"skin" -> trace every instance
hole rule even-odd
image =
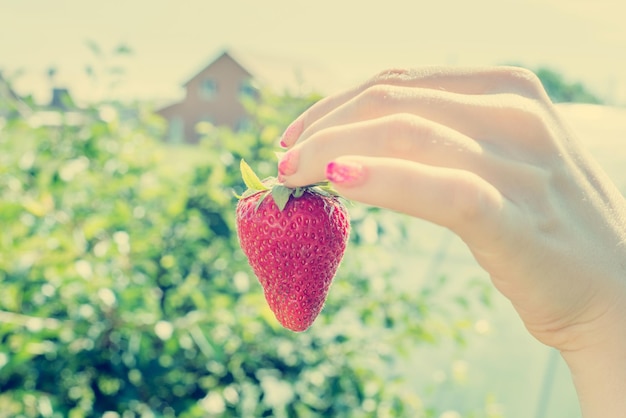
[[[344,197],[412,215],[449,228],[465,241],[478,263],[488,272],[496,288],[510,300],[530,333],[539,341],[560,351],[570,369],[585,418],[623,416],[626,406],[626,207],[623,196],[577,141],[574,134],[561,119],[535,75],[520,68],[498,67],[481,69],[439,68],[385,71],[349,91],[323,99],[297,118],[285,132],[281,144],[289,150],[279,163],[280,178],[288,187],[303,186],[328,178]]]

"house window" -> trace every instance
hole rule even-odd
[[[256,98],[257,94],[257,89],[254,85],[252,79],[248,79],[240,83],[239,88],[239,92],[240,96],[248,98]]]
[[[215,125],[215,121],[213,117],[208,115],[204,115],[204,116],[200,118],[198,122],[200,123],[201,122],[207,123],[213,125]]]
[[[215,80],[211,79],[206,79],[202,81],[201,86],[200,93],[202,98],[206,100],[213,100],[217,93],[217,84]]]
[[[178,117],[173,117],[169,122],[169,142],[174,143],[182,143],[184,138],[184,124],[182,118]]]

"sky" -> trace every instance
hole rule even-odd
[[[544,65],[560,72],[570,81],[581,81],[610,103],[626,105],[626,27],[623,23],[626,5],[622,0],[451,0],[429,1],[390,0],[378,1],[354,0],[185,0],[177,1],[155,0],[0,0],[0,69],[6,77],[21,74],[16,80],[17,92],[34,94],[41,101],[49,98],[50,82],[46,74],[50,67],[56,68],[55,85],[69,87],[78,100],[96,100],[110,96],[125,98],[169,100],[180,96],[182,84],[225,48],[253,51],[327,69],[324,94],[347,88],[386,68],[431,65],[488,65],[516,63],[535,68]],[[96,83],[84,74],[87,65],[97,70],[108,67],[122,67],[126,72],[114,89],[108,88],[114,77],[99,77]],[[122,43],[132,50],[132,55],[116,56],[111,52]],[[98,59],[86,45],[91,41],[103,52]]]

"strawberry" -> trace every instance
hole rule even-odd
[[[336,194],[323,184],[291,189],[270,178],[261,181],[242,159],[241,171],[248,190],[240,197],[236,212],[237,231],[241,247],[264,290],[266,300],[278,321],[286,328],[298,332],[304,331],[310,327],[322,309],[331,284],[345,251],[350,227],[347,210]]]

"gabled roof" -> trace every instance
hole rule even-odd
[[[197,78],[201,74],[214,65],[219,61],[226,59],[232,61],[235,65],[239,66],[242,70],[250,76],[253,76],[237,59],[233,58],[229,51],[225,50],[218,54],[218,55],[211,59],[208,65],[203,66],[201,70],[195,72],[195,74],[184,83],[183,82],[183,86],[186,86]]]
[[[328,94],[347,85],[336,75],[318,63],[301,59],[257,51],[229,48],[223,50],[214,56],[209,62],[191,76],[182,86],[186,86],[200,74],[219,60],[225,58],[231,59],[245,71],[258,83],[278,93],[304,94],[312,92]]]
[[[350,84],[328,68],[315,61],[300,57],[283,55],[276,53],[269,53],[258,51],[248,51],[241,49],[234,49],[231,55],[250,71],[258,82],[278,93],[308,93],[312,92],[324,94],[329,94]]]

